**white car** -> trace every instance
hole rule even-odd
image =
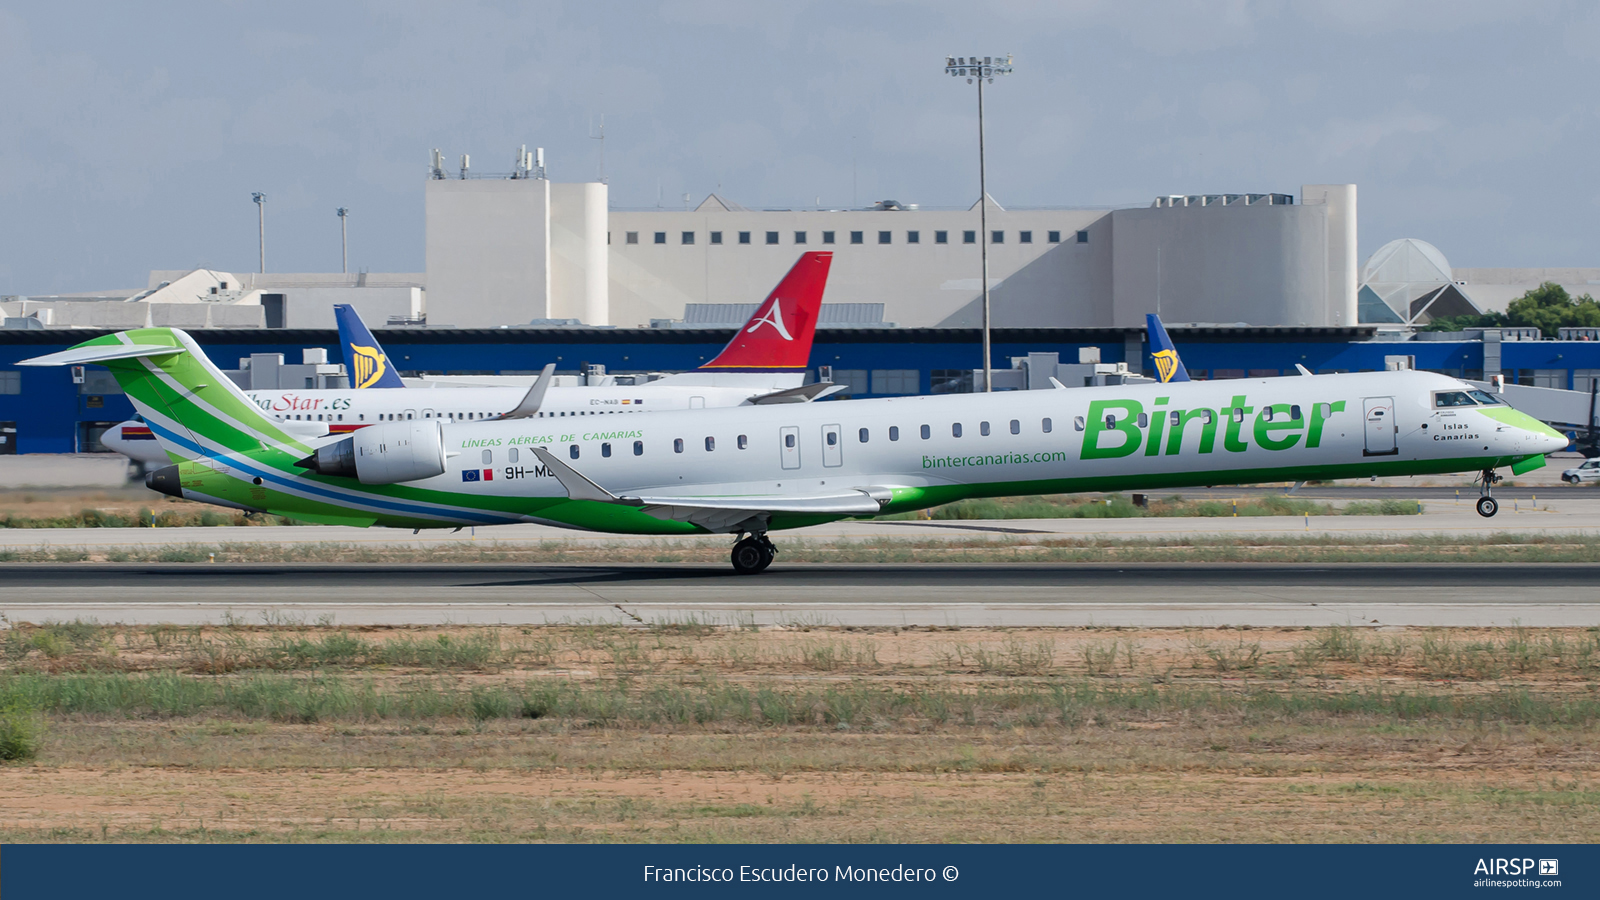
[[[1590,481],[1600,481],[1600,457],[1587,460],[1577,467],[1564,470],[1562,474],[1563,481],[1574,485]]]

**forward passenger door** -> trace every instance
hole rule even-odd
[[[1392,397],[1364,398],[1365,440],[1364,455],[1369,456],[1398,454],[1397,440],[1398,426],[1394,417],[1395,405]]]

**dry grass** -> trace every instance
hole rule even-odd
[[[691,620],[658,627],[344,628],[282,621],[220,628],[120,628],[77,623],[17,627],[1,640],[0,702],[43,714],[36,758],[0,767],[0,840],[1105,841],[1594,841],[1599,835],[1600,632],[1589,630],[1406,630],[833,629],[802,621],[767,631]]]
[[[291,525],[296,523],[278,517],[261,515],[246,516],[238,511],[161,495],[135,483],[121,488],[91,489],[62,488],[54,489],[0,490],[0,528],[38,529],[100,527],[187,527]]]

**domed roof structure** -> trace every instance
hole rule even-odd
[[[1361,323],[1425,324],[1439,317],[1482,314],[1480,309],[1453,283],[1450,265],[1441,250],[1421,239],[1406,238],[1390,241],[1369,257],[1362,270],[1361,287],[1358,296],[1358,318]]]

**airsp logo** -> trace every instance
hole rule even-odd
[[[1504,875],[1521,876],[1531,873],[1534,868],[1535,860],[1530,858],[1480,858],[1474,870],[1474,875]],[[1558,875],[1558,859],[1539,859],[1538,863],[1539,875]]]
[[[789,341],[793,340],[784,323],[781,312],[781,298],[775,298],[767,312],[757,319],[747,328],[746,333],[753,333],[764,324],[769,325],[776,329],[784,340]]]
[[[386,370],[386,357],[374,347],[368,347],[353,344],[349,347],[355,353],[355,388],[367,388],[381,379]]]

